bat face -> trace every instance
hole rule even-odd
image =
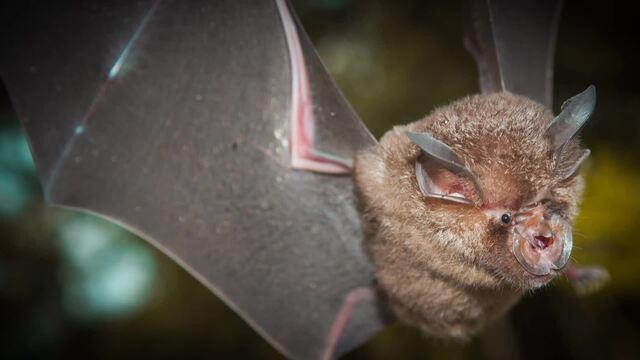
[[[368,247],[377,269],[377,279],[399,317],[420,326],[429,333],[464,336],[478,328],[483,322],[507,309],[522,291],[542,286],[552,280],[567,264],[572,246],[571,223],[575,216],[583,185],[582,179],[577,173],[580,163],[588,154],[573,137],[593,109],[594,94],[589,89],[565,104],[561,113],[556,119],[548,109],[526,98],[507,93],[473,96],[436,110],[427,118],[403,127],[396,127],[382,138],[378,147],[360,154],[356,160],[355,178],[360,197],[365,231],[368,236]],[[575,121],[576,113],[583,117]]]

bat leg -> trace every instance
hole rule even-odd
[[[599,266],[577,267],[573,264],[569,264],[566,270],[566,274],[571,284],[578,294],[582,296],[596,292],[610,280],[610,276],[607,270]]]
[[[324,349],[322,353],[321,359],[326,360],[331,359],[334,353],[336,347],[357,304],[363,301],[369,300],[373,300],[377,297],[376,290],[371,286],[364,287],[358,287],[349,292],[344,301],[332,326],[326,341]]]

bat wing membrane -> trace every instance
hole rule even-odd
[[[386,323],[375,297],[358,303],[336,341],[334,323],[350,293],[373,283],[373,269],[361,245],[362,235],[350,178],[291,170],[289,140],[293,99],[291,61],[279,3],[267,1],[168,1],[148,0],[133,2],[72,1],[61,4],[29,0],[3,12],[2,19],[7,28],[0,37],[3,53],[0,59],[0,73],[26,131],[47,199],[54,204],[94,212],[124,225],[164,251],[232,307],[262,335],[286,355],[297,358],[315,358],[327,353],[327,343],[336,347],[332,355],[342,354],[366,340]],[[309,149],[332,158],[349,159],[360,148],[376,143],[332,83],[301,28],[297,24],[314,106],[314,137]]]

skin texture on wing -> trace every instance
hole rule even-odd
[[[27,134],[47,200],[56,205],[91,212],[113,220],[158,247],[225,302],[270,343],[287,356],[295,358],[335,357],[355,348],[387,323],[376,296],[359,296],[373,281],[373,269],[362,245],[362,235],[351,178],[292,169],[290,139],[295,136],[291,123],[295,100],[290,40],[284,27],[297,29],[298,61],[304,61],[310,94],[307,110],[313,110],[313,134],[307,150],[332,151],[333,158],[351,158],[357,150],[376,143],[334,85],[287,4],[282,1],[189,1],[151,0],[131,2],[71,1],[62,4],[34,0],[21,2],[0,16],[7,31],[0,32],[0,73]]]
[[[506,227],[485,214],[494,207],[518,208],[540,198],[550,198],[556,211],[569,221],[574,220],[583,186],[583,180],[578,174],[561,180],[556,173],[556,164],[573,157],[581,150],[576,139],[571,140],[558,158],[545,131],[553,116],[547,108],[526,98],[505,92],[468,97],[436,110],[424,119],[408,125],[395,127],[382,138],[378,146],[360,153],[356,160],[355,181],[360,198],[364,230],[367,238],[369,252],[376,266],[376,277],[394,312],[403,321],[420,327],[425,333],[440,337],[466,338],[481,329],[485,323],[508,310],[525,291],[547,284],[556,275],[534,276],[525,271],[512,254],[509,234]],[[477,175],[482,187],[483,200],[478,192],[461,190],[475,205],[459,204],[423,197],[416,180],[414,163],[423,160],[420,149],[407,138],[406,131],[418,133],[428,132],[452,148],[464,161],[467,167]]]

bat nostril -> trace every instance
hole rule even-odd
[[[544,249],[551,245],[553,241],[553,237],[551,236],[538,235],[533,238],[536,240],[536,244],[538,248]]]

